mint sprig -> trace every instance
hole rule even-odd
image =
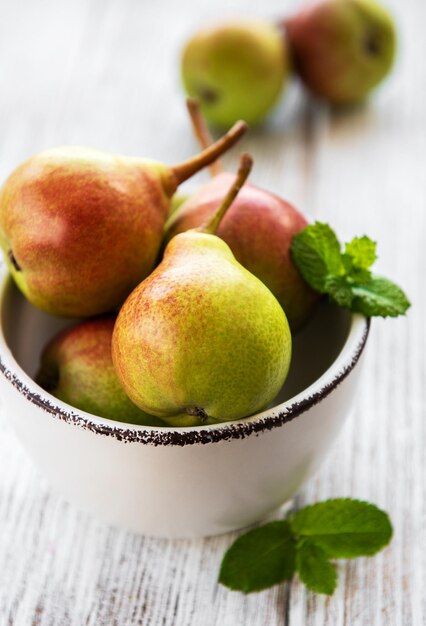
[[[293,259],[306,282],[315,290],[328,295],[337,305],[368,316],[394,317],[404,314],[411,304],[402,289],[389,280],[372,274],[371,267],[376,259],[376,243],[366,236],[356,237],[342,248],[337,236],[328,224],[316,222],[294,236],[291,248]]]
[[[288,516],[286,520],[271,522],[248,532],[237,539],[224,555],[219,576],[219,582],[233,590],[238,590],[247,593],[263,590],[292,578],[296,571],[304,584],[314,592],[331,595],[337,586],[337,571],[330,559],[351,558],[374,555],[390,542],[392,535],[392,527],[388,515],[372,504],[357,500],[340,498],[329,500],[306,507]]]

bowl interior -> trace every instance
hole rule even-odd
[[[348,336],[351,323],[351,314],[334,306],[324,303],[318,309],[314,317],[306,327],[293,338],[293,355],[289,375],[281,391],[273,403],[274,406],[288,400],[308,387],[330,367],[341,351]],[[27,301],[9,278],[6,282],[1,305],[1,323],[6,342],[19,366],[32,378],[37,372],[41,352],[47,341],[63,328],[75,324],[76,320],[56,318],[35,309]]]

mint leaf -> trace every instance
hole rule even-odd
[[[392,527],[388,515],[373,505],[365,502],[349,499],[332,499],[324,502],[312,505],[298,511],[289,521],[292,531],[300,537],[308,537],[310,542],[321,548],[329,558],[352,558],[360,556],[369,556],[375,554],[388,544],[392,536]]]
[[[295,570],[295,541],[288,522],[284,520],[272,522],[248,532],[237,539],[226,553],[222,562],[219,577],[219,582],[232,589],[242,591],[246,593],[263,590],[291,578]]]
[[[345,245],[345,255],[351,259],[353,267],[360,269],[368,270],[373,264],[377,258],[376,251],[376,243],[367,236],[364,236],[360,238],[356,237],[350,242]]]
[[[312,591],[323,594],[332,595],[337,585],[337,575],[335,567],[328,559],[326,554],[321,548],[305,539],[298,547],[296,559],[296,568],[302,582]]]
[[[380,316],[384,317],[388,316],[393,317],[404,314],[411,305],[405,294],[396,284],[384,278],[375,276],[371,280],[363,284],[353,284],[352,289],[353,295],[352,310],[362,313],[368,317],[375,316]]]
[[[294,261],[305,280],[316,290],[322,293],[326,293],[325,284],[328,276],[332,275],[336,276],[344,273],[344,268],[342,262],[339,242],[333,230],[326,224],[316,222],[315,224],[308,226],[293,237],[292,245],[291,249]]]
[[[368,317],[376,316],[393,317],[404,314],[411,304],[403,292],[397,285],[386,279],[372,275],[370,268],[376,259],[376,243],[366,236],[356,237],[346,244],[344,253],[341,250],[341,246],[333,230],[327,224],[316,222],[294,236],[291,249],[293,259],[302,276],[311,287],[323,294],[328,294],[331,300],[340,306],[363,314]]]
[[[352,303],[353,299],[353,295],[351,287],[347,282],[346,277],[341,277],[329,276],[325,282],[325,290],[329,295],[332,300],[338,305],[345,308],[351,308]]]

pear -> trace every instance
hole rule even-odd
[[[129,396],[140,408],[165,420],[168,424],[183,426],[233,420],[248,416],[267,407],[283,385],[289,368],[291,353],[291,336],[285,313],[269,289],[238,262],[225,242],[213,234],[220,220],[249,173],[252,160],[244,154],[238,175],[221,206],[204,227],[176,235],[167,246],[162,260],[153,273],[132,292],[120,310],[113,333],[112,346],[113,363],[121,383]]]
[[[292,237],[308,225],[306,218],[291,204],[273,193],[259,188],[247,182],[243,187],[218,227],[217,234],[228,244],[236,258],[242,265],[261,280],[272,292],[285,310],[292,332],[296,331],[303,327],[314,311],[319,300],[319,294],[308,286],[293,262],[291,254]],[[176,234],[201,225],[214,213],[221,202],[224,194],[235,178],[234,174],[225,172],[221,166],[220,161],[216,161],[209,167],[213,176],[211,180],[193,193],[188,200],[178,207],[166,223],[166,240],[170,240]],[[212,139],[196,101],[188,100],[188,107],[194,131],[201,145],[205,147],[211,144]]]
[[[354,104],[364,100],[371,90],[378,85],[389,72],[394,62],[396,46],[396,33],[394,21],[388,11],[374,0],[319,0],[306,6],[284,22],[295,62],[296,68],[306,86],[316,95],[338,105]]]
[[[277,102],[286,84],[290,71],[289,56],[285,40],[279,27],[274,24],[260,20],[235,20],[221,23],[198,31],[185,44],[181,59],[181,74],[184,87],[188,95],[197,98],[200,102],[204,113],[209,122],[218,127],[226,127],[241,118],[254,125],[260,123]]]
[[[89,317],[116,309],[139,282],[149,274],[157,258],[170,205],[170,200],[178,185],[225,151],[245,132],[247,125],[240,121],[209,150],[172,168],[146,159],[126,157],[88,148],[66,147],[45,151],[30,158],[11,174],[0,190],[0,242],[12,275],[20,289],[32,304],[50,314],[72,317]]]
[[[136,424],[155,426],[166,426],[161,420],[145,413],[133,404],[126,395],[119,382],[112,363],[111,352],[111,339],[116,316],[106,316],[85,321],[62,331],[49,342],[42,353],[40,368],[36,377],[36,382],[55,397],[81,410],[110,419]]]

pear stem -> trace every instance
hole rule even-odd
[[[190,118],[194,134],[201,148],[204,149],[213,144],[213,138],[209,130],[205,119],[200,109],[199,101],[194,98],[187,98],[186,103]],[[223,166],[219,159],[209,165],[209,172],[212,177],[224,172]]]
[[[200,232],[214,235],[223,217],[244,184],[252,168],[253,162],[251,155],[247,153],[243,153],[240,158],[239,168],[235,179],[222,202],[216,211],[206,223],[197,229]]]
[[[228,132],[211,145],[195,156],[177,165],[170,168],[177,186],[192,176],[204,167],[209,165],[236,143],[241,136],[248,130],[247,123],[238,120]]]

